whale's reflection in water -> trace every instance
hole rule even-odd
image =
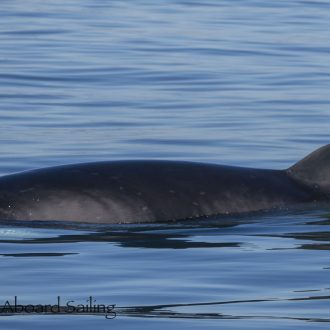
[[[185,221],[176,223],[107,225],[80,224],[68,222],[52,222],[34,221],[30,222],[18,221],[2,221],[3,228],[8,232],[8,228],[18,232],[23,228],[21,237],[13,235],[0,235],[0,243],[41,244],[53,244],[85,242],[96,242],[113,243],[123,247],[130,247],[164,249],[216,248],[227,247],[241,247],[250,242],[245,237],[258,237],[291,239],[294,248],[316,249],[325,250],[330,246],[330,213],[313,211],[309,215],[316,218],[305,217],[302,213],[281,214],[277,217],[261,215],[257,216],[226,217],[219,219],[211,219],[195,221]],[[38,234],[31,237],[23,231],[29,228],[40,230]],[[44,237],[42,233],[48,234]],[[212,236],[212,240],[207,239]]]
[[[98,298],[116,304],[115,310],[118,317],[138,318],[215,320],[224,319],[289,320],[303,322],[330,322],[328,310],[330,295],[329,271],[330,267],[328,252],[330,245],[330,214],[325,210],[278,214],[264,214],[256,216],[232,217],[204,221],[160,224],[122,225],[80,225],[69,223],[46,223],[38,222],[24,223],[2,223],[0,230],[0,261],[5,263],[3,284],[18,286],[18,293],[33,300],[34,295],[50,300],[64,290],[67,297],[78,300],[86,290]],[[25,285],[23,280],[28,279],[33,292]],[[52,282],[51,297],[49,287]]]

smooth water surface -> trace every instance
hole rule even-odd
[[[287,167],[321,145],[329,143],[330,91],[330,5],[329,1],[235,0],[214,1],[158,0],[104,0],[32,1],[1,0],[0,9],[0,175],[51,165],[88,161],[147,158],[199,161],[278,169]],[[78,226],[37,223],[33,226],[0,222],[1,305],[15,296],[24,304],[54,304],[59,295],[63,302],[74,300],[76,304],[85,304],[91,295],[97,303],[116,304],[117,317],[111,321],[97,314],[0,315],[0,323],[7,329],[45,329],[72,328],[165,329],[172,327],[179,329],[221,328],[226,329],[328,329],[330,320],[330,211],[326,209],[290,211],[279,214],[270,213],[189,223],[125,226]]]

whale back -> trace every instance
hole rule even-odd
[[[330,144],[327,144],[311,153],[291,167],[287,170],[287,174],[291,177],[300,182],[322,192],[330,196]]]

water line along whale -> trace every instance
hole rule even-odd
[[[28,171],[4,176],[0,178],[0,220],[8,220],[73,221],[93,223],[128,223],[161,222],[235,214],[265,210],[285,208],[292,206],[320,201],[330,200],[330,144],[315,151],[288,169],[280,170],[257,169],[180,161],[138,160],[134,161],[115,161],[66,165]]]

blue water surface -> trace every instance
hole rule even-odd
[[[329,1],[283,0],[166,0],[81,0],[31,1],[1,0],[0,7],[0,175],[29,169],[76,162],[125,159],[160,159],[187,160],[276,169],[286,168],[316,148],[329,143],[330,91],[330,5]],[[71,315],[65,313],[0,315],[1,328],[8,329],[108,328],[129,329],[212,329],[328,329],[330,320],[330,211],[325,209],[291,211],[167,225],[85,226],[36,223],[32,226],[0,222],[1,305],[17,296],[22,304],[55,304],[59,295],[64,303],[86,304],[90,296],[99,304],[116,304],[116,318],[108,321],[102,313]]]

